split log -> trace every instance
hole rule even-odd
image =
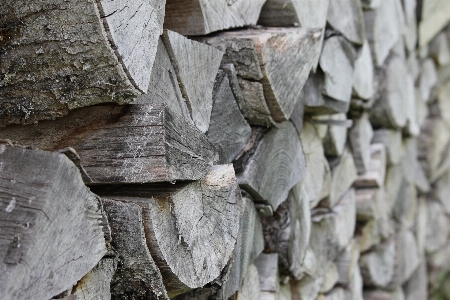
[[[404,87],[405,91],[405,103],[406,107],[405,108],[406,112],[407,122],[406,126],[403,131],[404,131],[405,135],[409,136],[416,137],[420,134],[420,128],[419,117],[417,109],[416,101],[415,96],[416,98],[416,90],[414,86],[414,81],[411,75],[408,74],[406,78],[406,86]]]
[[[305,158],[300,140],[292,123],[287,121],[282,123],[278,128],[273,128],[263,137],[253,155],[246,165],[243,171],[237,174],[239,185],[251,195],[255,202],[261,202],[272,205],[273,211],[277,209],[278,205],[286,199],[290,189],[302,179],[305,171]]]
[[[352,93],[353,81],[354,64],[356,57],[355,51],[351,44],[341,36],[332,36],[324,41],[324,45],[320,59],[320,66],[325,75],[324,88],[324,94],[336,100],[344,102],[350,102]],[[330,4],[334,3],[338,6],[343,1],[330,1]],[[341,16],[340,19],[348,19]]]
[[[428,201],[424,196],[419,199],[418,209],[416,217],[416,221],[414,231],[415,229],[415,234],[417,242],[418,249],[420,257],[424,257],[425,251],[427,233],[428,225],[429,220]]]
[[[405,26],[405,21],[402,6],[400,0],[394,0],[392,1],[379,1],[379,8],[372,10],[367,10],[364,12],[365,30],[366,36],[371,46],[372,53],[374,56],[374,60],[377,66],[382,66],[388,56],[390,51],[402,36]]]
[[[430,57],[434,59],[434,60],[437,65],[442,67],[448,65],[450,62],[450,47],[449,42],[447,39],[445,32],[441,32],[430,42],[429,47],[429,51]]]
[[[241,27],[248,25],[255,25],[257,21],[265,0],[231,0],[215,2],[211,2],[203,0],[189,0],[181,3],[176,0],[167,0],[164,23],[164,28],[169,29],[184,35],[205,35],[212,32],[230,28]]]
[[[403,179],[397,196],[395,204],[393,208],[393,216],[395,220],[402,224],[406,227],[410,228],[414,223],[417,210],[418,201],[417,196],[417,191],[414,184],[409,183],[404,179]]]
[[[415,300],[428,299],[428,278],[426,261],[424,259],[420,265],[417,269],[412,275],[410,279],[403,285],[403,289],[405,293],[405,300]]]
[[[322,131],[327,133],[322,137],[323,146],[326,157],[332,157],[341,156],[344,151],[347,138],[347,127],[352,122],[348,123],[346,114],[341,113],[339,114],[314,116],[313,121],[318,131]]]
[[[214,147],[207,139],[194,125],[175,114],[162,104],[148,105],[106,106],[98,106],[78,109],[65,118],[52,121],[45,121],[36,126],[10,126],[0,131],[0,138],[10,139],[24,145],[28,145],[45,150],[56,150],[68,147],[74,148],[79,157],[79,164],[87,184],[136,183],[182,180],[196,180],[204,177],[216,156]]]
[[[358,244],[355,240],[352,240],[346,248],[340,254],[335,261],[338,270],[339,276],[338,284],[342,286],[346,287],[345,293],[346,299],[363,300],[362,292],[363,288],[363,282],[360,269],[358,262],[360,255]]]
[[[147,241],[145,235],[145,225],[143,222],[143,213],[142,208],[135,204],[103,199],[102,202],[111,227],[112,244],[120,260],[119,268],[112,278],[111,285],[111,293],[114,298],[119,298],[130,297],[138,299],[169,299],[165,288],[161,274],[151,255],[147,246]]]
[[[330,0],[321,0],[313,2],[306,0],[290,0],[286,1],[280,0],[267,0],[262,9],[258,22],[257,23],[265,26],[286,27],[295,26],[299,26],[303,28],[325,28],[327,17],[327,12],[329,8],[329,4]]]
[[[438,277],[437,276],[433,276],[434,274],[433,269],[438,271],[446,269],[448,270],[450,266],[450,243],[447,243],[446,245],[435,252],[427,255],[427,261],[428,265],[430,268],[429,272],[430,278],[430,282],[433,282],[433,279],[437,279]],[[441,272],[437,273],[440,274]]]
[[[252,201],[249,197],[242,196],[243,206],[239,224],[239,232],[230,267],[221,288],[221,297],[224,299],[228,299],[245,285],[246,276],[251,276],[246,280],[254,281],[252,275],[245,274],[250,271],[252,262],[261,254],[264,249],[264,241],[262,225],[260,219]]]
[[[255,261],[254,263],[257,269],[259,276],[259,283],[261,290],[261,300],[270,300],[275,299],[276,295],[279,291],[280,287],[279,283],[278,260],[278,254],[268,254],[262,253]]]
[[[399,194],[403,184],[405,180],[402,166],[399,163],[398,165],[394,165],[387,168],[386,175],[385,184],[386,198],[389,208],[392,209],[395,205]]]
[[[356,59],[354,64],[353,83],[353,94],[362,99],[370,100],[373,97],[375,92],[374,81],[374,68],[372,59],[372,55],[369,44],[367,40],[365,40],[362,47],[360,56]]]
[[[147,94],[139,96],[131,103],[136,104],[148,104],[163,103],[173,111],[184,117],[185,121],[192,121],[188,108],[179,86],[175,69],[172,64],[166,48],[161,38],[160,38],[158,42],[157,50],[154,64],[151,71],[150,82],[148,87]]]
[[[437,98],[437,104],[439,111],[439,116],[441,116],[442,120],[448,125],[450,125],[450,81],[445,81],[438,87]]]
[[[431,92],[438,82],[437,73],[436,67],[433,60],[431,59],[427,59],[425,60],[424,60],[421,66],[421,71],[419,81],[419,86],[421,94],[422,99],[426,100],[425,101],[425,102],[429,102],[431,96]]]
[[[225,51],[223,63],[234,63],[238,75],[244,79],[250,79],[262,82],[265,100],[270,110],[272,118],[276,121],[281,122],[289,119],[296,103],[299,99],[301,91],[313,66],[313,61],[320,55],[322,32],[317,29],[289,28],[269,28],[265,29],[226,32],[210,37],[200,39]]]
[[[370,159],[368,168],[367,172],[362,174],[358,176],[354,183],[354,187],[361,188],[368,188],[377,187],[379,188],[383,186],[385,181],[386,167],[386,153],[385,148],[383,144],[371,144],[369,149],[370,151]]]
[[[368,117],[368,113],[364,113],[358,120],[354,122],[354,125],[350,132],[349,138],[355,164],[358,174],[362,174],[368,171],[371,159],[370,146],[371,141],[373,136],[373,130]]]
[[[189,183],[149,185],[126,185],[113,187],[105,186],[95,187],[96,193],[101,194],[110,199],[137,205],[142,208],[142,216],[147,245],[150,252],[161,272],[169,297],[173,297],[194,288],[201,287],[217,278],[232,256],[238,235],[241,200],[240,193],[232,165],[221,165],[213,167],[203,180]]]
[[[110,284],[113,276],[117,268],[117,260],[113,258],[102,258],[99,263],[76,284],[72,289],[71,295],[75,295],[79,300],[110,300],[111,298]]]
[[[430,253],[435,251],[444,246],[448,241],[450,230],[450,221],[444,210],[442,206],[439,202],[429,200],[427,203],[428,213],[428,221],[426,229],[426,239],[425,248],[426,252]]]
[[[408,113],[406,109],[408,102],[408,98],[410,94],[409,90],[414,88],[413,83],[408,76],[408,71],[404,59],[397,56],[391,56],[383,68],[378,69],[378,75],[381,80],[379,90],[380,88],[380,96],[376,101],[370,113],[370,118],[371,122],[374,127],[382,127],[398,129],[402,128],[406,125],[408,118]],[[387,1],[386,3],[395,2],[393,1]]]
[[[249,124],[270,127],[274,126],[275,122],[272,118],[268,107],[264,97],[263,85],[258,82],[243,79],[238,77],[236,69],[232,63],[223,64],[221,68],[228,74],[228,79],[234,95],[242,114]]]
[[[339,274],[338,269],[335,263],[330,261],[324,273],[323,280],[322,284],[320,288],[320,293],[328,293],[335,286],[339,279]]]
[[[194,41],[188,39],[172,31],[165,30],[162,38],[171,60],[183,95],[185,99],[193,121],[200,131],[205,132],[208,130],[212,106],[212,93],[215,77],[218,71],[223,54],[223,52],[207,45]]]
[[[413,234],[409,229],[402,228],[397,232],[396,243],[396,255],[397,253],[396,261],[395,282],[401,284],[405,283],[419,266],[421,262],[421,258],[419,255],[415,238]]]
[[[385,196],[384,188],[376,189],[372,189],[369,188],[365,189],[359,189],[355,190],[357,215],[356,216],[358,221],[370,221],[371,219],[378,220],[382,220],[387,221],[388,215],[388,211],[387,204]]]
[[[104,0],[98,1],[77,1],[61,3],[49,0],[37,3],[7,0],[1,8],[3,35],[0,49],[2,65],[2,87],[0,95],[0,127],[12,123],[23,123],[30,124],[42,119],[52,119],[67,114],[70,109],[108,102],[127,103],[147,90],[163,22],[165,1],[137,1],[127,5],[122,2]]]
[[[346,102],[342,101],[338,101],[334,99],[322,94],[324,87],[324,73],[319,69],[316,74],[310,74],[310,75],[303,88],[301,94],[300,99],[304,99],[305,105],[304,110],[306,114],[319,115],[323,114],[346,113],[349,109],[350,105],[350,101]]]
[[[359,261],[361,272],[365,286],[371,287],[388,288],[394,277],[394,271],[396,259],[396,251],[400,257],[403,253],[396,250],[395,239],[391,239],[376,247],[373,251],[371,251],[362,255]]]
[[[424,124],[429,115],[429,108],[427,104],[424,99],[422,99],[420,91],[416,86],[415,92],[416,108],[417,116],[417,120],[420,127],[422,127]]]
[[[324,205],[328,207],[333,207],[347,191],[353,184],[357,177],[357,173],[356,169],[351,152],[347,149],[345,149],[343,155],[339,159],[339,161],[335,167],[331,166],[332,178],[330,190],[330,196],[322,201],[320,205]]]
[[[328,10],[327,22],[336,30],[342,33],[344,37],[353,43],[360,45],[364,43],[365,36],[364,27],[364,18],[363,14],[361,1],[359,0],[345,1],[347,0],[340,0],[338,1],[330,1],[330,4]]]
[[[371,249],[375,246],[380,244],[384,239],[391,237],[394,231],[394,221],[389,219],[388,220],[382,219],[372,219],[363,225],[359,224],[357,226],[357,230],[356,237],[359,243],[359,247],[361,252],[365,252]]]
[[[63,154],[32,150],[0,144],[0,167],[1,171],[0,186],[0,225],[2,236],[0,243],[0,255],[2,259],[0,266],[0,294],[2,299],[49,299],[70,288],[96,265],[106,252],[106,247],[102,224],[101,205],[97,196],[90,192],[83,183],[80,173],[74,164]]]
[[[420,67],[418,57],[418,53],[417,55],[416,51],[411,51],[408,55],[406,59],[407,66],[409,71],[409,73],[413,78],[415,82],[416,82],[420,74]]]
[[[437,33],[442,30],[450,20],[450,3],[445,0],[438,0],[434,1],[426,0],[422,0],[421,3],[421,15],[419,25],[419,46],[423,47],[430,41],[434,38]]]
[[[449,187],[450,181],[450,171],[449,169],[442,177],[436,181],[435,186],[435,194],[437,199],[440,203],[442,205],[442,209],[448,214],[450,215],[450,204],[449,193],[450,185]]]
[[[255,265],[251,264],[248,268],[237,296],[237,300],[257,300],[261,299],[261,292],[259,280],[259,274],[257,269]]]
[[[389,166],[395,165],[399,163],[404,155],[404,149],[402,145],[402,134],[400,130],[386,129],[378,129],[373,132],[372,144],[384,144],[386,151],[387,162]]]
[[[305,276],[299,281],[295,281],[291,283],[292,300],[316,300],[319,294],[320,288],[322,284],[323,277],[315,277]]]
[[[215,145],[219,155],[219,163],[231,163],[236,156],[240,153],[250,139],[252,133],[250,127],[243,117],[235,100],[229,82],[227,75],[223,71],[219,71],[217,76],[214,90],[210,124],[206,135],[211,142]]]
[[[303,180],[301,184],[304,191],[304,200],[310,203],[310,207],[316,207],[320,200],[321,200],[329,195],[331,180],[331,171],[328,162],[325,157],[322,141],[315,128],[310,122],[305,122],[300,136],[301,144],[302,142],[306,163],[306,171]]]
[[[300,279],[303,274],[303,263],[310,236],[311,221],[309,203],[302,195],[302,184],[297,184],[290,192],[288,199],[279,205],[273,216],[262,217],[262,222],[264,230],[265,249],[263,250],[267,253],[278,253],[278,257],[281,275],[290,276],[296,279]]]
[[[405,31],[403,32],[404,40],[406,48],[409,52],[414,51],[417,45],[418,40],[417,23],[417,0],[402,0],[403,4],[405,20]]]

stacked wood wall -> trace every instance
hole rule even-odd
[[[450,299],[450,83],[450,3],[446,0],[155,0],[149,1],[77,0],[3,0],[0,9],[0,299],[41,299],[92,300],[96,299],[371,300]]]

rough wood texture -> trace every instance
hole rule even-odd
[[[172,30],[184,35],[205,35],[212,32],[230,28],[241,27],[248,25],[255,25],[257,21],[265,0],[237,0],[217,1],[195,0],[186,0],[181,2],[176,0],[167,0],[166,7],[166,13],[164,21],[164,28]]]
[[[223,52],[205,44],[190,40],[172,31],[165,30],[162,36],[164,43],[175,70],[182,94],[185,99],[193,121],[200,131],[205,132],[208,130],[212,106],[212,93],[215,77],[218,71],[223,54]]]
[[[374,127],[401,128],[407,124],[408,113],[405,109],[407,106],[409,93],[408,91],[414,83],[408,79],[408,73],[405,62],[403,59],[397,56],[392,56],[387,62],[385,66],[378,71],[381,79],[380,88],[380,96],[370,112],[370,120]]]
[[[89,1],[75,0],[68,2],[48,0],[35,3],[7,0],[1,8],[2,40],[0,52],[2,62],[1,71],[0,112],[0,127],[12,123],[32,123],[44,119],[52,119],[67,114],[70,109],[108,102],[128,103],[139,94],[147,91],[158,42],[158,37],[162,32],[165,0],[137,1],[127,5],[122,1]]]
[[[111,291],[113,298],[124,298],[129,297],[133,299],[168,299],[167,293],[163,283],[161,274],[148,249],[143,220],[143,213],[142,208],[135,204],[103,199],[103,205],[111,226],[112,244],[120,259],[120,263],[117,271],[112,278]]]
[[[225,51],[223,63],[234,63],[238,75],[243,78],[256,80],[262,83],[266,102],[274,120],[280,122],[288,120],[300,96],[301,90],[313,66],[313,62],[320,54],[322,35],[321,30],[315,29],[291,28],[268,28],[264,29],[225,32],[202,40]]]
[[[260,287],[258,270],[254,264],[251,264],[248,268],[237,296],[237,300],[257,300],[261,299],[261,291]]]
[[[450,21],[450,3],[445,0],[422,0],[421,3],[422,4],[421,11],[421,16],[419,24],[419,46],[425,46],[428,42],[432,40],[435,35]]]
[[[360,0],[335,0],[330,2],[327,19],[328,23],[336,30],[340,32],[350,41],[361,46],[364,42],[365,37],[364,26],[364,19],[361,2]]]
[[[363,300],[362,289],[363,291],[363,281],[361,275],[360,268],[358,262],[360,255],[358,244],[355,240],[352,240],[346,248],[340,254],[335,261],[337,268],[339,276],[338,283],[346,288],[345,293],[346,299]]]
[[[366,286],[383,288],[387,288],[391,283],[394,277],[394,271],[396,259],[396,247],[394,239],[390,239],[377,247],[372,251],[362,255],[359,262],[363,279]],[[402,255],[400,252],[398,255]]]
[[[160,186],[133,185],[114,188],[98,188],[97,192],[115,200],[131,202],[142,208],[145,237],[150,252],[161,272],[169,297],[173,297],[193,288],[201,287],[217,278],[230,260],[238,237],[241,197],[232,165],[214,166],[202,181],[174,185],[164,184]]]
[[[339,114],[313,116],[313,122],[320,133],[321,132],[326,132],[322,138],[323,146],[326,157],[334,157],[341,156],[344,151],[347,139],[347,127],[351,126],[351,121],[348,123],[346,114],[341,113]]]
[[[162,104],[149,105],[99,106],[78,109],[65,118],[52,121],[45,121],[36,126],[10,126],[0,131],[0,138],[6,138],[24,145],[29,145],[46,150],[55,150],[71,147],[77,152],[80,166],[85,175],[84,179],[87,184],[112,183],[138,183],[183,180],[196,180],[204,177],[216,156],[214,147],[207,139],[194,125],[175,114]]]
[[[77,167],[63,154],[32,150],[0,144],[0,168],[1,172],[0,185],[0,226],[1,230],[0,251],[1,262],[0,293],[2,299],[49,299],[68,289],[94,267],[106,252],[106,246],[101,224],[102,220],[101,205],[98,198],[85,187]]]
[[[324,88],[324,94],[336,100],[344,102],[349,102],[352,94],[355,54],[352,46],[343,36],[332,36],[324,41],[324,45],[320,59],[320,66],[325,75]],[[337,3],[341,1],[332,1],[330,3]]]
[[[358,176],[354,183],[354,187],[360,188],[383,187],[385,181],[386,167],[386,152],[383,144],[371,144],[369,148],[370,154],[370,159],[367,171],[364,173]]]
[[[374,95],[375,91],[374,82],[374,68],[372,59],[372,55],[369,44],[367,40],[365,40],[362,47],[360,56],[356,59],[354,64],[353,83],[353,93],[358,97],[365,100],[371,99]]]
[[[378,8],[373,10],[366,10],[364,13],[365,28],[366,36],[371,46],[372,53],[374,56],[374,61],[377,66],[383,65],[391,50],[401,37],[405,27],[405,21],[400,0],[392,0],[388,1],[379,1],[380,3]]]
[[[409,229],[401,228],[397,233],[396,240],[396,265],[394,278],[397,283],[403,284],[411,277],[414,272],[419,266],[421,262],[421,258],[418,252],[417,243],[413,233]]]
[[[213,99],[210,123],[206,136],[215,145],[219,155],[219,163],[231,163],[236,156],[240,153],[250,139],[252,133],[250,127],[243,117],[238,107],[229,83],[228,77],[222,70],[217,74],[213,95]]]
[[[368,113],[364,113],[358,120],[354,122],[354,125],[349,134],[350,145],[352,149],[355,165],[359,174],[367,172],[369,168],[371,157],[370,149],[370,145],[373,135],[373,130],[368,117]]]
[[[300,140],[297,136],[296,130],[291,122],[287,121],[281,124],[278,128],[273,128],[263,137],[253,155],[245,166],[244,170],[237,174],[239,185],[251,195],[255,202],[261,202],[270,204],[275,211],[279,204],[287,198],[289,190],[302,179],[305,171],[305,158]]]
[[[279,282],[278,261],[278,254],[268,254],[262,253],[255,261],[254,263],[257,269],[259,276],[259,280],[261,291],[261,300],[275,299],[273,294],[278,294],[280,286]]]
[[[388,165],[395,165],[399,163],[404,155],[404,150],[402,144],[402,135],[401,131],[397,130],[389,129],[376,129],[373,133],[372,143],[382,144],[385,146]]]

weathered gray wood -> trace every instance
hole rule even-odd
[[[403,34],[406,48],[410,51],[414,51],[417,45],[418,40],[417,19],[417,0],[402,0],[403,4],[405,20],[405,26],[406,24],[405,30]]]
[[[448,125],[450,125],[450,81],[444,81],[437,89],[437,105],[439,110],[439,114],[444,122]]]
[[[42,122],[37,126],[10,126],[0,131],[0,138],[10,139],[24,145],[28,145],[47,150],[54,150],[70,147],[76,150],[80,158],[80,164],[86,175],[85,182],[93,184],[104,183],[138,183],[183,180],[196,180],[205,176],[216,157],[214,147],[207,139],[195,126],[178,115],[171,112],[164,104],[148,105],[106,106],[98,106],[80,109],[72,112],[67,118]]]
[[[425,250],[430,253],[435,251],[444,246],[448,241],[450,230],[450,221],[444,210],[442,206],[439,202],[435,201],[427,201],[428,215],[428,223],[426,229],[426,237]]]
[[[231,163],[236,156],[241,152],[251,137],[251,129],[249,125],[243,117],[238,107],[229,83],[228,77],[223,71],[219,71],[216,80],[215,87],[213,93],[213,99],[210,123],[206,136],[215,145],[219,155],[219,163]]]
[[[306,163],[306,170],[304,178],[301,184],[304,191],[303,196],[310,205],[311,207],[315,207],[318,203],[321,200],[329,195],[331,179],[331,171],[328,162],[325,157],[322,141],[315,128],[311,122],[305,122],[300,137],[304,152]]]
[[[408,71],[404,59],[397,56],[391,56],[384,67],[378,70],[378,75],[381,79],[380,86],[380,96],[370,112],[370,118],[372,125],[378,127],[397,128],[401,128],[406,125],[408,117],[408,111],[404,109],[407,107],[410,85],[414,84],[408,78]]]
[[[382,144],[385,146],[386,152],[387,161],[388,165],[395,165],[399,163],[404,155],[404,149],[402,146],[402,134],[400,130],[386,129],[376,129],[373,133],[372,143]]]
[[[185,99],[184,99],[179,86],[176,73],[166,48],[161,38],[158,41],[157,50],[155,60],[151,71],[150,82],[148,86],[147,94],[138,96],[132,103],[135,104],[141,104],[164,103],[173,111],[181,115],[188,121],[192,121]]]
[[[358,97],[364,99],[371,99],[374,95],[375,91],[374,82],[374,68],[372,60],[372,55],[369,44],[367,40],[365,40],[362,47],[360,56],[356,59],[354,64],[353,83],[353,93]]]
[[[110,284],[113,276],[117,268],[117,260],[113,258],[103,258],[96,266],[79,281],[77,283],[72,289],[71,295],[75,295],[77,298],[75,299],[86,300],[110,300],[111,298]]]
[[[364,18],[362,9],[362,5],[360,0],[354,0],[350,1],[344,0],[335,0],[331,1],[328,9],[327,22],[336,30],[340,32],[350,41],[361,46],[364,42],[365,36],[364,22]]]
[[[411,227],[414,223],[415,219],[415,215],[417,211],[417,191],[414,184],[409,183],[403,178],[393,209],[393,216],[395,220],[407,227]]]
[[[429,102],[432,90],[438,82],[436,67],[434,61],[431,59],[427,59],[422,62],[421,67],[421,72],[419,80],[419,86],[422,98],[426,101],[424,102]]]
[[[72,109],[107,102],[128,103],[148,89],[151,71],[157,48],[158,38],[162,31],[165,0],[137,1],[127,5],[124,1],[80,1],[62,2],[47,0],[39,3],[29,3],[29,1],[6,1],[0,9],[1,21],[5,35],[1,46],[2,74],[2,88],[0,92],[0,127],[12,123],[33,123],[39,120],[51,119],[65,115]]]
[[[320,203],[328,207],[333,207],[347,191],[353,184],[357,177],[357,171],[353,159],[351,152],[346,148],[344,152],[340,158],[336,166],[332,166],[331,169],[332,178],[330,190],[330,196]]]
[[[323,277],[317,277],[305,276],[299,281],[295,281],[291,283],[291,291],[293,300],[314,300],[318,297],[323,280]]]
[[[445,66],[449,64],[450,62],[450,45],[445,32],[441,32],[431,41],[429,45],[429,49],[430,57],[434,59],[435,63],[439,66]]]
[[[254,30],[245,30],[226,32],[210,37],[200,39],[225,51],[223,63],[233,63],[236,68],[238,75],[244,79],[252,79],[261,82],[263,86],[265,100],[271,113],[272,118],[276,121],[281,122],[289,119],[296,103],[299,99],[302,88],[313,66],[313,60],[320,55],[322,36],[321,30],[315,29],[291,28],[269,28]]]
[[[352,240],[346,248],[340,254],[335,261],[337,268],[339,276],[338,283],[342,286],[346,287],[345,293],[346,299],[363,300],[362,290],[363,288],[363,282],[360,269],[358,262],[360,256],[360,252],[358,244],[355,240]]]
[[[357,221],[368,221],[372,219],[378,220],[382,219],[386,222],[388,216],[387,203],[385,198],[385,194],[383,189],[374,189],[367,188],[363,189],[357,189],[355,195],[356,193]]]
[[[112,244],[120,259],[121,260],[117,271],[112,279],[111,286],[111,293],[113,298],[119,298],[130,297],[138,299],[168,299],[168,295],[164,286],[161,274],[148,248],[145,233],[145,225],[143,221],[143,210],[139,205],[106,199],[102,199],[103,205],[111,226]]]
[[[419,197],[418,211],[416,216],[415,233],[416,236],[418,249],[420,257],[424,257],[425,252],[426,238],[428,223],[428,201],[425,197],[421,197],[420,199]]]
[[[339,278],[339,274],[338,269],[335,263],[333,262],[329,262],[323,277],[323,281],[320,288],[320,293],[328,293],[335,285],[338,282]]]
[[[298,26],[305,28],[324,28],[326,24],[328,7],[330,0],[321,0],[317,1],[305,0],[290,0],[286,1],[280,0],[269,0],[265,2],[261,12],[258,23],[265,26],[279,26],[283,27]]]
[[[395,290],[391,292],[379,290],[364,290],[363,295],[365,300],[405,300],[405,298],[403,290],[401,286],[400,286],[395,289]]]
[[[259,280],[259,274],[257,269],[255,265],[251,264],[248,268],[237,296],[237,300],[259,300],[261,296],[261,292]]]
[[[313,121],[318,131],[326,132],[322,139],[324,152],[327,157],[334,157],[341,156],[344,151],[347,138],[347,128],[349,124],[347,122],[347,118],[346,114],[340,113],[338,114],[313,116]]]
[[[404,228],[400,228],[397,232],[396,241],[396,255],[395,276],[394,274],[395,283],[400,284],[404,283],[410,278],[413,273],[419,266],[421,262],[421,258],[418,251],[417,244],[416,240],[413,234],[410,230]]]
[[[101,206],[98,197],[92,193],[84,185],[79,172],[75,165],[63,154],[27,149],[0,144],[0,219],[1,237],[0,244],[0,255],[2,259],[0,265],[0,299],[49,299],[70,288],[96,265],[106,252],[106,247],[102,224]]]
[[[263,137],[253,155],[245,166],[243,171],[237,173],[239,185],[250,194],[255,202],[262,202],[271,205],[274,210],[287,198],[289,190],[303,178],[305,170],[305,158],[300,140],[297,136],[296,130],[291,122],[287,121],[281,124],[278,128],[273,128]]]
[[[254,263],[257,269],[259,276],[259,280],[261,291],[261,300],[270,299],[275,299],[274,297],[279,291],[280,286],[279,283],[278,258],[278,254],[274,253],[272,254],[268,254],[262,253],[255,261]]]
[[[388,167],[386,171],[385,183],[386,199],[388,203],[390,209],[394,209],[393,208],[397,200],[398,195],[404,180],[404,175],[402,166],[399,164],[397,165],[393,165]]]
[[[368,117],[368,113],[364,113],[359,119],[354,122],[354,126],[350,131],[349,138],[355,164],[359,175],[360,174],[367,172],[369,168],[371,157],[370,149],[370,145],[373,135],[373,130]]]
[[[379,1],[379,7],[373,10],[367,10],[364,12],[365,30],[366,36],[371,46],[372,53],[374,56],[374,61],[377,66],[383,65],[391,50],[401,37],[405,27],[405,21],[400,0],[391,0],[389,1]]]
[[[417,269],[412,275],[410,279],[403,285],[403,289],[405,294],[405,300],[413,300],[428,299],[428,278],[426,261],[424,259]]]
[[[169,297],[173,297],[194,288],[201,287],[217,278],[231,258],[238,236],[241,199],[240,193],[232,165],[220,165],[212,168],[205,178],[200,181],[173,185],[169,184],[160,184],[160,186],[133,185],[114,188],[97,188],[95,191],[111,199],[133,203],[142,208],[142,215],[147,245],[150,252],[161,272]]]
[[[381,4],[382,0],[361,0],[361,1],[363,8],[368,10],[371,9],[377,9]]]
[[[164,24],[164,28],[172,30],[184,35],[205,35],[212,32],[235,27],[242,27],[248,25],[255,25],[257,21],[265,0],[233,0],[221,1],[189,0],[181,2],[174,0],[167,0]]]
[[[396,259],[396,245],[394,239],[391,239],[376,247],[373,251],[363,254],[359,260],[359,264],[361,268],[361,272],[365,286],[384,288],[388,287],[394,278],[394,271]],[[401,256],[402,254],[397,250],[398,255]]]
[[[370,159],[367,171],[357,177],[354,183],[354,187],[361,188],[382,187],[385,181],[386,167],[386,153],[385,148],[383,144],[371,144],[369,148],[370,154]]]
[[[324,45],[320,59],[320,66],[325,75],[324,88],[324,94],[336,100],[344,102],[350,102],[352,92],[355,55],[352,45],[342,36],[332,36],[324,41]],[[333,1],[329,2],[338,4],[339,1]]]
[[[343,288],[339,287],[336,287],[326,294],[319,294],[319,297],[318,295],[317,300],[345,300],[346,298],[345,291]]]
[[[221,68],[228,74],[229,83],[242,114],[249,124],[270,127],[275,125],[275,121],[271,117],[269,109],[265,101],[263,87],[261,83],[240,78],[238,78],[237,71],[232,63],[222,64]]]
[[[185,99],[193,121],[200,131],[205,132],[208,130],[212,106],[212,93],[215,77],[218,71],[223,54],[223,52],[215,48],[186,38],[176,32],[165,30],[162,38],[171,60],[183,95]]]
[[[440,203],[442,205],[442,209],[448,214],[450,215],[450,200],[448,196],[448,192],[450,187],[449,185],[450,181],[450,171],[447,171],[444,175],[437,180],[435,186],[435,194],[437,199]]]
[[[432,40],[436,34],[440,32],[443,27],[449,22],[450,18],[450,3],[445,0],[422,0],[421,3],[421,16],[419,24],[419,46],[425,46],[428,42]]]

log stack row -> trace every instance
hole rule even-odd
[[[414,0],[263,0],[115,1],[109,0],[27,1],[8,0],[0,6],[0,249],[0,299],[96,299],[373,300],[419,300],[450,296],[444,287],[450,283],[450,97],[450,9],[448,1]]]

